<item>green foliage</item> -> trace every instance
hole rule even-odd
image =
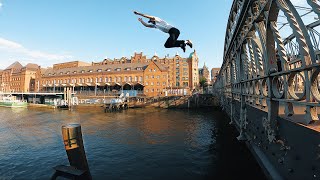
[[[204,77],[200,77],[199,81],[200,87],[205,87],[209,84],[207,84],[207,79]]]

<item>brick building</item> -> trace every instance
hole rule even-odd
[[[201,78],[202,77],[206,78],[208,84],[210,84],[211,79],[210,72],[208,69],[208,68],[205,64],[205,62],[203,68],[199,68],[199,77]]]
[[[37,71],[38,73],[39,66],[35,64],[30,63],[25,66],[22,66],[19,62],[15,62],[5,69],[0,71],[0,91],[5,92],[30,92],[35,91],[36,86],[35,82]]]
[[[79,62],[72,62],[54,65],[52,68],[43,69],[40,71],[41,75],[37,80],[41,90],[51,91],[60,89],[67,86],[73,86],[78,93],[85,92],[95,92],[95,94],[103,91],[112,92],[118,92],[122,90],[135,90],[147,96],[162,96],[169,95],[186,94],[198,86],[199,77],[198,72],[198,58],[195,51],[187,58],[182,58],[177,54],[171,58],[167,57],[161,58],[155,55],[150,58],[148,58],[141,53],[136,53],[129,58],[123,57],[119,59],[105,59],[100,62],[94,62],[90,65]]]
[[[118,94],[124,90],[136,91],[147,96],[154,96],[177,95],[187,94],[192,90],[198,86],[199,79],[198,68],[198,58],[195,51],[187,58],[182,58],[177,54],[171,58],[167,57],[161,58],[156,55],[148,58],[141,53],[136,53],[130,58],[123,57],[119,59],[105,59],[100,62],[87,63],[79,61],[75,61],[56,64],[48,68],[42,68],[34,64],[29,64],[24,67],[18,62],[16,62],[4,70],[0,72],[0,82],[3,92],[12,92],[47,91],[52,92],[61,91],[66,87],[72,87],[79,94],[85,94],[98,95],[104,93],[111,93]]]
[[[218,75],[220,71],[220,68],[212,68],[211,71],[211,78],[212,84],[215,82]]]

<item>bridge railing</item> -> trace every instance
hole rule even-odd
[[[319,140],[320,124],[317,109],[320,105],[320,78],[319,74],[320,70],[320,2],[315,0],[298,1],[306,7],[296,6],[289,0],[234,0],[230,13],[225,38],[223,63],[213,87],[214,93],[218,99],[223,110],[229,115],[231,124],[235,124],[240,133],[238,139],[247,141],[264,164],[266,162],[277,168],[268,172],[273,172],[272,179],[279,179],[278,173],[285,179],[311,179],[320,176],[320,170],[311,167],[320,166],[319,162],[320,152]],[[315,22],[309,23],[297,12],[300,8],[308,11],[309,17]],[[284,23],[289,30],[285,32],[278,27],[281,18],[288,22]],[[299,153],[304,158],[297,158]]]
[[[226,33],[225,47],[223,64],[221,68],[220,73],[214,86],[214,91],[220,95],[222,107],[229,102],[236,101],[243,103],[248,103],[258,107],[265,108],[269,113],[271,117],[279,116],[279,104],[284,107],[284,113],[286,117],[294,116],[296,107],[304,108],[304,117],[299,119],[294,119],[295,121],[307,124],[318,120],[317,108],[320,102],[319,83],[319,56],[320,34],[317,30],[320,24],[319,20],[307,25],[305,25],[293,4],[289,1],[278,0],[274,1],[235,0],[230,15]],[[286,38],[281,37],[277,23],[278,13],[282,12],[287,20],[293,34]],[[316,9],[320,7],[315,1],[308,1],[310,10],[311,8],[319,17],[319,11]],[[233,112],[232,106],[228,111],[231,116]]]

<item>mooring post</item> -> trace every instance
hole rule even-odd
[[[56,180],[57,177],[63,177],[71,179],[80,180],[92,180],[92,178],[87,161],[83,144],[82,134],[81,129],[81,125],[79,124],[70,124],[62,126],[62,135],[63,141],[68,158],[70,165],[71,166],[59,165],[55,167],[54,166],[55,173],[52,175],[51,180]]]
[[[81,125],[79,124],[70,124],[62,126],[62,134],[63,140],[70,165],[70,166],[75,168],[78,170],[86,171],[83,174],[80,179],[87,179],[91,180],[92,178],[89,169],[83,144],[83,141],[81,129]]]

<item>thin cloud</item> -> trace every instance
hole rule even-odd
[[[13,49],[18,49],[23,48],[23,46],[15,42],[11,41],[8,40],[0,37],[0,47],[4,48]]]
[[[2,9],[3,5],[2,0],[0,0],[0,11]]]
[[[68,55],[53,54],[36,50],[32,50],[25,48],[22,44],[12,41],[5,39],[0,37],[0,51],[4,51],[7,53],[13,53],[15,56],[18,55],[24,58],[28,58],[33,59],[39,62],[40,60],[44,62],[43,64],[45,64],[45,61],[52,60],[57,60],[55,61],[63,60],[67,60],[73,58],[72,56]]]

